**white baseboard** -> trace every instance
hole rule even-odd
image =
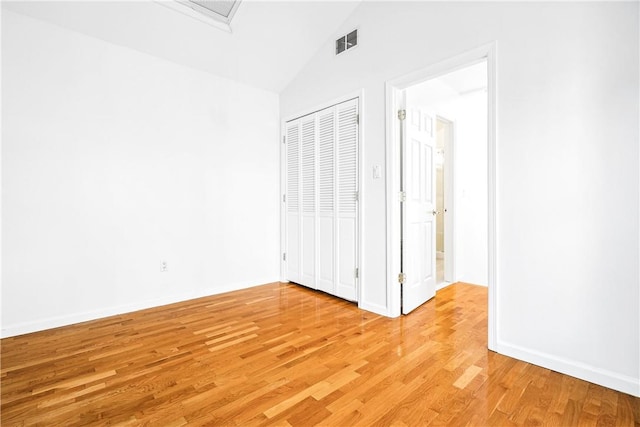
[[[498,340],[496,351],[501,354],[521,360],[539,366],[609,388],[635,396],[640,398],[640,378],[635,378],[599,368],[586,364],[525,348]]]
[[[132,312],[189,300],[248,288],[278,281],[278,278],[271,281],[249,281],[227,284],[218,287],[205,289],[198,292],[176,295],[153,299],[96,310],[46,318],[12,325],[2,325],[2,329],[0,329],[0,338],[5,338],[74,324]]]
[[[445,288],[450,285],[454,283],[451,282],[444,281],[436,285],[436,288],[435,286],[436,291],[438,291]]]
[[[358,308],[386,317],[398,317],[392,315],[388,307],[377,304],[364,302],[363,300],[358,303]]]

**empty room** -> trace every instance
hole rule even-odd
[[[636,1],[293,1],[249,0],[1,1],[1,187],[0,420],[6,426],[158,425],[403,426],[610,425],[640,427],[640,4]]]

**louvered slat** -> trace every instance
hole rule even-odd
[[[315,165],[315,118],[313,117],[302,123],[302,156],[301,160],[302,172],[302,209],[303,213],[315,213],[315,186],[316,182]]]
[[[319,129],[318,133],[319,141],[319,211],[325,213],[331,213],[334,209],[334,182],[335,178],[334,163],[335,130],[334,127],[334,108],[322,110],[319,114]]]
[[[355,103],[351,104],[339,109],[337,117],[338,135],[338,199],[339,211],[342,213],[355,213],[357,205],[356,199],[357,185],[357,107]]]

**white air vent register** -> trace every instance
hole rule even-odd
[[[346,51],[347,50],[357,46],[358,40],[358,35],[357,29],[352,31],[346,35],[341,37],[336,40],[336,48],[335,53],[337,55]]]

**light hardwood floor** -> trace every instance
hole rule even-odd
[[[640,399],[487,351],[487,288],[457,283],[438,292],[437,297],[406,317],[390,319],[359,310],[355,305],[296,285],[275,283],[249,289],[2,340],[1,397],[2,425],[153,425],[166,426],[199,425],[385,426],[466,425],[476,426],[539,425],[574,426],[601,425],[640,426]]]

